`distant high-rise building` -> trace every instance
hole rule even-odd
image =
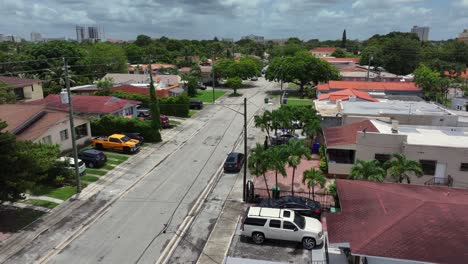
[[[413,26],[412,30],[411,28],[411,33],[413,33],[417,34],[420,40],[423,41],[428,41],[429,36],[429,32],[430,28],[428,27],[423,27]]]
[[[463,42],[466,44],[468,44],[468,29],[466,29],[461,33],[460,33],[458,38],[457,39],[458,41]]]
[[[86,41],[95,42],[100,42],[104,37],[104,31],[102,26],[96,25],[76,25],[76,29],[77,41],[80,42]]]
[[[242,36],[241,39],[248,39],[252,40],[256,42],[264,42],[264,38],[263,36],[259,36],[251,34],[251,35],[246,36]]]
[[[32,32],[31,35],[31,41],[34,42],[41,42],[42,40],[42,36],[41,34],[36,32]]]
[[[222,38],[223,43],[224,42],[228,42],[230,43],[234,42],[234,39],[232,38]]]

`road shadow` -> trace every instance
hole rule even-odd
[[[45,213],[43,212],[27,208],[18,208],[13,206],[7,205],[0,205],[0,233],[14,233],[22,229],[34,221]]]

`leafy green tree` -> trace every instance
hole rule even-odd
[[[231,78],[236,77],[243,79],[251,78],[251,77],[259,75],[258,65],[253,59],[249,58],[244,58],[237,62],[231,59],[221,59],[216,62],[213,68],[214,72],[215,72],[217,77]]]
[[[111,93],[111,89],[113,86],[113,79],[111,78],[106,78],[102,80],[99,80],[96,84],[97,87],[101,89],[102,93],[102,95],[109,96]]]
[[[326,183],[326,179],[322,171],[312,168],[303,172],[303,183],[307,184],[307,185],[309,189],[309,197],[312,189],[312,196],[314,200],[315,198],[315,186],[318,185],[322,188],[324,187]]]
[[[156,90],[154,84],[153,77],[152,79],[152,74],[150,74],[150,97],[150,103],[151,122],[151,128],[156,131],[158,132],[156,141],[161,141],[160,131],[161,129],[160,118],[160,114],[159,103],[156,96]],[[148,65],[149,69],[151,69],[151,65]]]
[[[413,173],[416,177],[420,177],[423,175],[423,171],[421,165],[416,161],[411,160],[407,159],[404,154],[397,153],[392,155],[392,158],[383,165],[387,170],[388,174],[397,182],[402,183],[405,179],[408,184],[410,183],[410,177],[409,173]]]
[[[128,71],[127,64],[127,58],[124,49],[119,46],[114,45],[109,43],[96,43],[88,49],[82,63],[90,66],[86,68],[89,73],[94,73],[97,78],[101,78],[109,72],[118,73],[125,73]]]
[[[269,158],[267,150],[262,145],[257,143],[255,147],[250,152],[249,158],[248,161],[248,167],[252,174],[258,177],[258,176],[262,175],[264,179],[267,192],[270,199],[271,197],[269,190],[268,184],[265,173],[268,171],[268,164]]]
[[[16,101],[16,97],[10,86],[2,82],[0,82],[0,104],[13,103],[17,102]]]
[[[193,97],[197,96],[198,79],[197,77],[190,74],[185,74],[182,76],[182,80],[186,82],[187,88],[187,92],[188,96]]]
[[[298,46],[302,45],[302,42],[299,38],[295,37],[291,37],[293,38],[289,38],[286,42],[285,44],[288,45],[300,45]]]
[[[288,154],[288,150],[286,146],[284,145],[280,145],[269,148],[268,147],[267,154],[269,158],[268,161],[268,168],[275,171],[275,186],[278,187],[278,173],[279,173],[284,177],[288,176],[287,175],[285,167],[287,160]]]
[[[238,77],[230,77],[232,78],[228,78],[226,82],[226,86],[232,88],[234,91],[233,95],[240,95],[237,93],[237,89],[239,89],[242,85],[242,79]]]
[[[430,69],[430,68],[424,65],[420,65],[414,72],[414,79],[415,83],[423,89],[424,94],[427,99],[439,102],[443,101],[448,89],[450,81],[448,79],[441,77],[439,73]]]
[[[270,111],[266,110],[262,115],[258,115],[254,116],[254,119],[255,127],[262,129],[260,130],[266,132],[268,139],[270,136],[271,124],[272,118],[272,114]]]
[[[342,49],[338,48],[331,54],[332,57],[341,58],[345,58],[346,56],[346,52]]]
[[[152,43],[151,37],[150,37],[146,35],[138,35],[134,43],[136,45],[142,47],[147,46]]]
[[[320,82],[326,82],[330,80],[336,80],[340,78],[338,70],[327,62],[313,56],[307,52],[298,52],[293,56],[281,58],[274,58],[270,64],[266,72],[266,79],[270,81],[277,81],[290,82],[299,85],[301,94],[303,94],[305,85],[310,83],[317,84]]]
[[[287,145],[288,149],[288,153],[289,155],[287,160],[287,164],[291,167],[293,168],[292,175],[291,188],[292,196],[294,196],[294,185],[295,173],[297,168],[301,162],[303,158],[304,158],[310,159],[310,149],[306,147],[305,148],[304,141],[302,140],[290,140]]]
[[[367,161],[363,160],[358,160],[355,165],[354,164],[351,170],[351,172],[350,179],[357,180],[365,180],[370,181],[383,182],[385,178],[386,174],[385,171],[380,165],[378,161],[374,160]]]
[[[344,49],[348,48],[347,47],[347,41],[346,28],[343,32],[342,36],[342,40],[341,47]]]
[[[135,64],[144,63],[144,55],[145,57],[144,49],[140,47],[140,46],[133,43],[125,46],[124,49],[129,62],[132,64]]]

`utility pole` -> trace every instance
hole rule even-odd
[[[248,98],[244,97],[244,156],[244,166],[243,185],[243,200],[245,203],[246,199],[246,188],[247,170],[247,154],[248,156],[247,149],[247,99]]]
[[[213,84],[212,91],[212,102],[215,103],[215,79],[214,62],[214,53],[213,51],[212,62],[212,86]]]
[[[68,66],[66,58],[64,57],[63,59],[66,84],[67,95],[68,99],[69,112],[70,122],[71,135],[73,152],[74,164],[76,180],[77,188],[77,193],[81,193],[81,181],[79,171],[78,157],[78,153],[76,143],[76,134],[74,124],[74,120],[73,107],[70,89],[70,83],[68,70]]]
[[[371,56],[370,55],[369,60],[367,75],[367,81],[370,82],[370,69],[371,61],[373,60],[373,56]]]

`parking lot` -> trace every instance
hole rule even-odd
[[[229,257],[239,258],[254,259],[285,263],[319,263],[323,261],[325,264],[325,252],[323,244],[316,247],[311,251],[303,249],[300,243],[272,240],[267,240],[261,245],[257,245],[248,238],[240,236],[240,225],[238,224],[235,234],[234,234],[228,254]]]

